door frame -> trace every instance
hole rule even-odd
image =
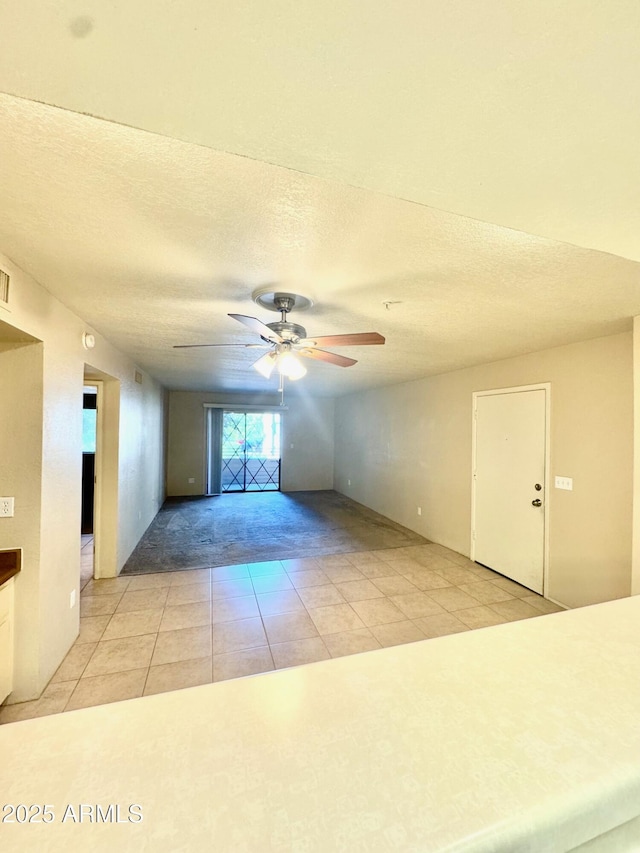
[[[102,511],[103,501],[102,488],[104,479],[103,474],[104,413],[104,384],[101,379],[90,380],[97,390],[96,405],[97,410],[96,425],[96,434],[94,504],[93,540],[94,544],[94,578],[101,578],[102,554]]]
[[[83,383],[97,386],[97,416],[94,505],[94,579],[111,578],[118,576],[118,524],[119,454],[120,390],[120,381],[86,363]]]
[[[551,394],[551,382],[533,384],[472,392],[472,455],[471,478],[471,522],[470,545],[470,559],[475,562],[476,484],[477,438],[477,400],[481,397],[541,390],[545,391],[545,452],[544,469],[545,475],[544,498],[543,585],[543,597],[548,597],[549,549],[549,500],[551,485],[550,460]]]

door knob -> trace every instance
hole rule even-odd
[[[535,499],[532,501],[532,505],[538,507],[539,507],[542,505],[542,501],[539,499]]]

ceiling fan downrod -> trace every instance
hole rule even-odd
[[[292,294],[281,294],[279,293],[274,295],[274,305],[281,313],[281,321],[286,323],[286,316],[288,312],[292,310],[295,305],[295,296]]]

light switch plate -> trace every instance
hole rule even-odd
[[[573,482],[572,478],[568,477],[564,477],[556,476],[555,479],[555,489],[569,490],[569,491],[573,489]]]
[[[14,497],[0,497],[0,517],[14,517]]]

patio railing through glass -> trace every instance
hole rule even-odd
[[[222,436],[222,492],[280,490],[280,412],[231,412],[225,411],[223,415]]]

